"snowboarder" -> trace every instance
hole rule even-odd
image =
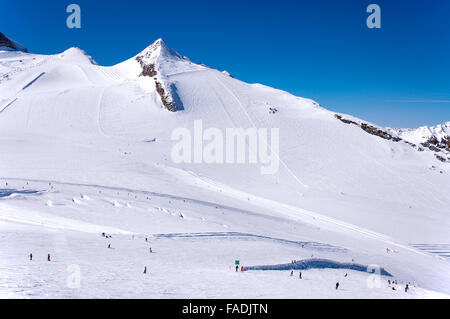
[[[339,286],[339,282],[337,282],[336,285],[336,290],[338,290]]]
[[[236,267],[236,272],[238,272],[239,266],[237,264],[236,266],[235,269]]]
[[[407,284],[406,283],[405,289],[405,293],[407,293],[409,289],[409,285]]]
[[[31,252],[29,255],[30,260],[32,260],[33,255],[32,254]]]
[[[302,279],[302,272],[300,272],[299,275],[299,279]]]
[[[50,262],[51,261],[51,257],[49,253],[48,255],[48,261]]]

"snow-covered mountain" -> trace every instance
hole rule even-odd
[[[0,228],[8,245],[0,247],[0,272],[8,268],[6,279],[0,278],[0,296],[112,297],[129,296],[160,297],[236,297],[236,290],[240,297],[411,297],[438,296],[429,290],[450,293],[450,217],[449,155],[443,151],[421,146],[407,136],[406,132],[382,128],[354,117],[329,111],[313,101],[259,84],[244,83],[222,72],[195,63],[171,49],[160,39],[133,57],[112,67],[99,66],[82,49],[72,48],[56,55],[42,55],[6,50],[0,51],[0,176],[4,190],[0,190]],[[175,163],[170,157],[177,142],[171,139],[173,131],[184,128],[195,134],[195,123],[200,120],[205,130],[211,127],[225,133],[228,128],[279,128],[279,171],[273,175],[261,175],[261,165],[246,162],[237,164]],[[376,290],[367,282],[368,274],[357,270],[378,264],[404,284],[411,281],[413,290],[406,294],[399,283],[395,291],[383,276]],[[67,265],[79,264],[86,279],[78,291],[64,286]],[[46,255],[50,249],[59,263],[40,265],[40,274],[24,257],[31,251]],[[269,269],[287,269],[309,267],[305,272],[316,284],[299,285],[284,273]],[[237,259],[254,270],[236,274],[233,263]],[[141,278],[144,265],[148,265],[153,277]],[[337,280],[347,289],[336,292],[333,287]],[[149,254],[147,237],[158,254]],[[280,266],[293,260],[308,260],[294,265]],[[102,232],[113,234],[113,239],[99,237]],[[110,242],[116,250],[104,249]],[[37,288],[36,282],[46,282]],[[104,285],[105,276],[111,281]]]
[[[423,126],[419,128],[415,129],[388,129],[392,134],[396,136],[412,143],[426,147],[431,148],[437,151],[441,151],[447,155],[450,155],[450,122],[446,122],[435,126]]]

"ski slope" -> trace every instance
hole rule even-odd
[[[3,243],[0,247],[0,297],[39,298],[231,298],[446,298],[450,292],[450,262],[445,251],[450,243],[450,184],[448,163],[439,161],[429,149],[421,152],[407,144],[382,139],[336,119],[334,114],[313,101],[262,85],[244,83],[224,73],[196,64],[172,50],[160,39],[134,57],[113,67],[100,66],[81,49],[72,48],[60,54],[46,56],[14,51],[0,51],[0,235]],[[175,164],[171,159],[171,133],[178,128],[192,129],[196,120],[202,120],[204,128],[280,128],[279,171],[273,175],[260,175],[260,164]],[[327,260],[330,265],[360,264],[356,269],[314,267],[302,270],[303,278],[291,277],[289,269],[275,270],[273,265],[284,265],[295,260],[314,265],[316,259]],[[174,113],[165,109],[154,81],[159,81],[170,98],[183,107]],[[155,77],[140,76],[139,56],[158,71]],[[67,287],[72,269],[80,269],[81,284],[76,288]],[[375,264],[393,276],[375,276],[360,269]],[[249,270],[235,273],[234,260],[239,260]],[[398,280],[394,291],[387,280]],[[374,278],[379,281],[375,288],[369,281]],[[111,234],[112,238],[101,237],[102,232]],[[53,257],[50,263],[45,259],[49,252]],[[405,293],[405,283],[410,283],[411,289]],[[150,273],[142,274],[145,265]],[[33,262],[26,258],[32,252]],[[441,247],[437,254],[432,247]]]

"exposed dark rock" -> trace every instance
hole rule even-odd
[[[152,77],[157,75],[157,70],[156,72],[154,64],[145,64],[143,61],[141,56],[136,57],[136,59],[140,64],[142,68],[142,72],[141,72],[140,76],[147,76]]]
[[[359,124],[353,121],[341,118],[343,117],[337,114],[335,114],[335,117],[341,121],[346,124],[351,124],[359,126]]]
[[[141,66],[142,67],[142,71],[140,75],[138,76],[145,76],[153,78],[153,79],[155,83],[156,90],[161,99],[161,101],[164,107],[168,110],[172,112],[176,112],[178,108],[177,107],[174,102],[169,102],[167,99],[166,93],[162,84],[158,81],[156,77],[158,73],[157,72],[154,64],[146,64],[143,60],[142,56],[137,56],[136,59]]]
[[[167,101],[164,88],[163,87],[159,82],[155,80],[156,90],[159,95],[161,99],[162,103],[166,109],[172,112],[176,112],[177,110],[176,104],[175,106],[174,103]]]
[[[441,142],[442,143],[445,145],[446,149],[450,151],[450,136],[447,136],[443,138]]]
[[[447,159],[446,158],[441,156],[437,154],[435,154],[435,157],[442,162],[447,162]]]
[[[443,137],[440,142],[436,136],[431,136],[426,142],[421,145],[423,145],[435,151],[436,151],[436,148],[445,149],[446,151],[450,151],[450,137],[448,136]]]
[[[387,140],[391,140],[392,138],[392,136],[388,133],[376,128],[376,127],[370,125],[365,123],[361,123],[361,128],[368,133],[373,135],[378,136],[382,138]]]
[[[426,148],[434,152],[437,159],[443,162],[447,162],[446,158],[435,153],[440,153],[444,148],[446,151],[450,151],[450,137],[447,136],[440,141],[435,137],[433,136],[426,142],[421,144],[422,147],[416,145],[416,144],[406,141],[404,141],[407,144],[421,152]],[[342,118],[342,116],[338,114],[335,114],[335,118],[346,124],[350,124],[358,126],[366,132],[372,135],[380,137],[384,139],[393,141],[394,142],[398,142],[403,141],[401,138],[392,135],[385,131],[384,131],[366,123],[358,123],[354,121]],[[450,157],[448,160],[450,161]]]
[[[2,33],[0,31],[0,47],[4,47],[19,51],[28,52],[28,50],[17,43],[11,40]]]

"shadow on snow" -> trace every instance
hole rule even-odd
[[[308,259],[306,260],[301,260],[294,263],[271,265],[250,266],[244,267],[244,271],[257,270],[297,270],[320,269],[346,269],[358,271],[363,272],[374,273],[374,268],[370,266],[360,264],[352,263],[343,263],[331,260],[325,259]],[[383,268],[379,269],[381,275],[392,277],[392,275]]]

